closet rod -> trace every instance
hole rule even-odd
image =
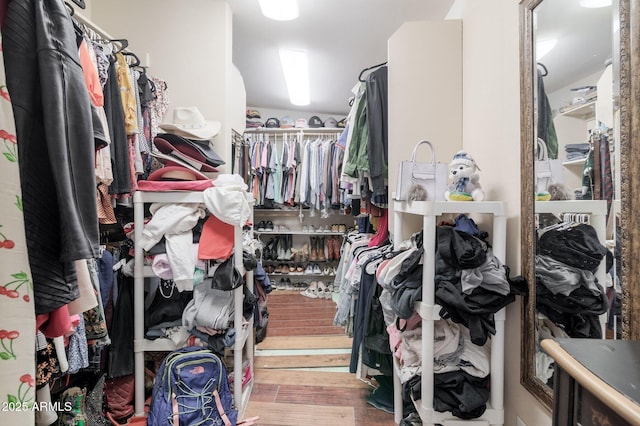
[[[104,40],[111,40],[116,38],[113,37],[108,33],[93,22],[89,19],[77,11],[76,11],[72,18],[86,25],[101,36]]]
[[[92,21],[77,11],[76,10],[72,18],[81,23],[85,25],[95,32],[105,40],[110,41],[117,41],[122,40],[116,38],[112,36],[107,32],[101,28]],[[121,50],[122,53],[127,52],[134,57],[138,61],[138,65],[140,65],[140,60],[138,56],[127,47],[126,47]]]

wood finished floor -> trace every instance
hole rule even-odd
[[[344,426],[359,425],[388,426],[395,425],[392,415],[369,405],[366,401],[374,387],[357,379],[354,374],[348,372],[351,344],[351,339],[345,335],[343,328],[332,326],[337,304],[331,300],[306,298],[296,291],[275,290],[269,295],[268,306],[270,315],[267,338],[257,346],[255,361],[255,380],[249,403],[242,418],[261,417],[255,424],[263,426],[299,426],[304,425],[327,426]]]

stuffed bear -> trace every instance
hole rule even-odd
[[[449,178],[452,183],[445,193],[445,198],[450,201],[484,201],[485,195],[479,183],[479,175],[475,172],[480,170],[473,158],[463,151],[459,151],[454,156],[449,165]]]

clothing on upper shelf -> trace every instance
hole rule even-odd
[[[608,250],[599,241],[594,226],[582,223],[560,223],[541,230],[536,246],[538,253],[535,260],[536,278],[536,309],[555,324],[561,326],[570,337],[591,338],[602,338],[602,331],[599,316],[609,309],[608,299],[602,287],[605,283],[599,283],[595,274]]]

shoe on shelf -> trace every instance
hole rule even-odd
[[[273,222],[269,220],[265,222],[265,230],[269,231],[273,231],[274,230],[274,226]]]
[[[282,274],[283,264],[279,264],[274,268],[273,273],[278,274]]]
[[[316,290],[318,298],[320,298],[324,299],[325,297],[325,292],[326,288],[323,282],[322,281],[318,281],[317,284],[317,290]]]
[[[296,269],[296,273],[300,274],[304,272],[304,269],[302,265],[301,264],[297,264]]]
[[[318,253],[317,242],[319,238],[320,237],[310,237],[310,253],[309,260],[314,261],[318,260]]]
[[[322,271],[319,265],[316,263],[317,264],[313,264],[313,272],[311,273],[318,275],[322,274]]]
[[[310,263],[308,263],[304,271],[304,273],[310,275],[314,273],[313,270],[313,265]]]
[[[317,238],[317,260],[320,261],[324,261],[326,260],[325,249],[326,249],[325,244],[325,238],[327,238],[323,236]]]
[[[295,289],[290,279],[289,278],[285,278],[284,280],[285,282],[285,286],[286,290],[295,290]]]
[[[325,266],[322,271],[323,275],[330,275],[331,270],[329,266]]]
[[[284,279],[282,278],[280,278],[277,283],[276,288],[278,290],[286,290],[286,283]]]
[[[302,296],[314,299],[318,298],[317,287],[317,282],[313,281],[309,284],[308,288],[301,292]]]
[[[257,230],[260,231],[265,231],[266,229],[266,222],[264,221],[260,221],[257,225]]]

